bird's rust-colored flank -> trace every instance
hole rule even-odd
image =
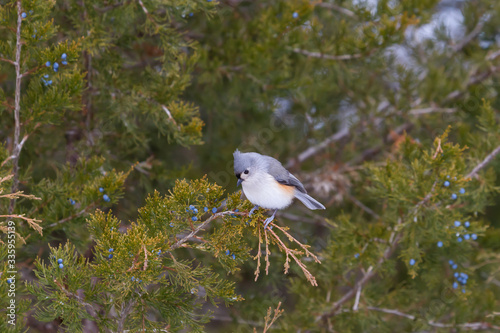
[[[278,184],[280,188],[287,192],[291,194],[295,193],[296,187],[294,186],[288,185]]]

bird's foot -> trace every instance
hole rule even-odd
[[[259,208],[258,204],[257,206],[256,204],[250,211],[248,215],[249,216],[251,216],[255,210]]]
[[[265,231],[267,227],[274,219],[275,215],[277,211],[278,210],[275,210],[272,215],[273,216],[271,216],[264,221],[264,229]]]

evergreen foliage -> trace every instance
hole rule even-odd
[[[447,1],[265,1],[145,0],[123,1],[23,0],[0,2],[0,274],[0,332],[223,332],[331,332],[411,332],[500,331],[499,180],[500,166],[499,91],[500,53],[499,42],[500,2],[492,0]],[[247,216],[252,206],[235,187],[231,156],[235,148],[275,156],[301,180],[312,195],[327,206],[327,211],[309,211],[299,203],[279,213],[268,229],[262,228],[266,213],[262,208]],[[450,15],[458,16],[459,30],[450,27]],[[14,318],[9,306],[15,301]]]

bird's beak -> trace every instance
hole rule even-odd
[[[237,182],[237,186],[240,186],[243,180],[240,178],[239,178]]]

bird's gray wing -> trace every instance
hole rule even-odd
[[[268,173],[272,175],[280,184],[296,187],[299,191],[303,193],[307,193],[303,185],[296,177],[283,167],[279,161],[271,157],[265,156],[268,157]]]

